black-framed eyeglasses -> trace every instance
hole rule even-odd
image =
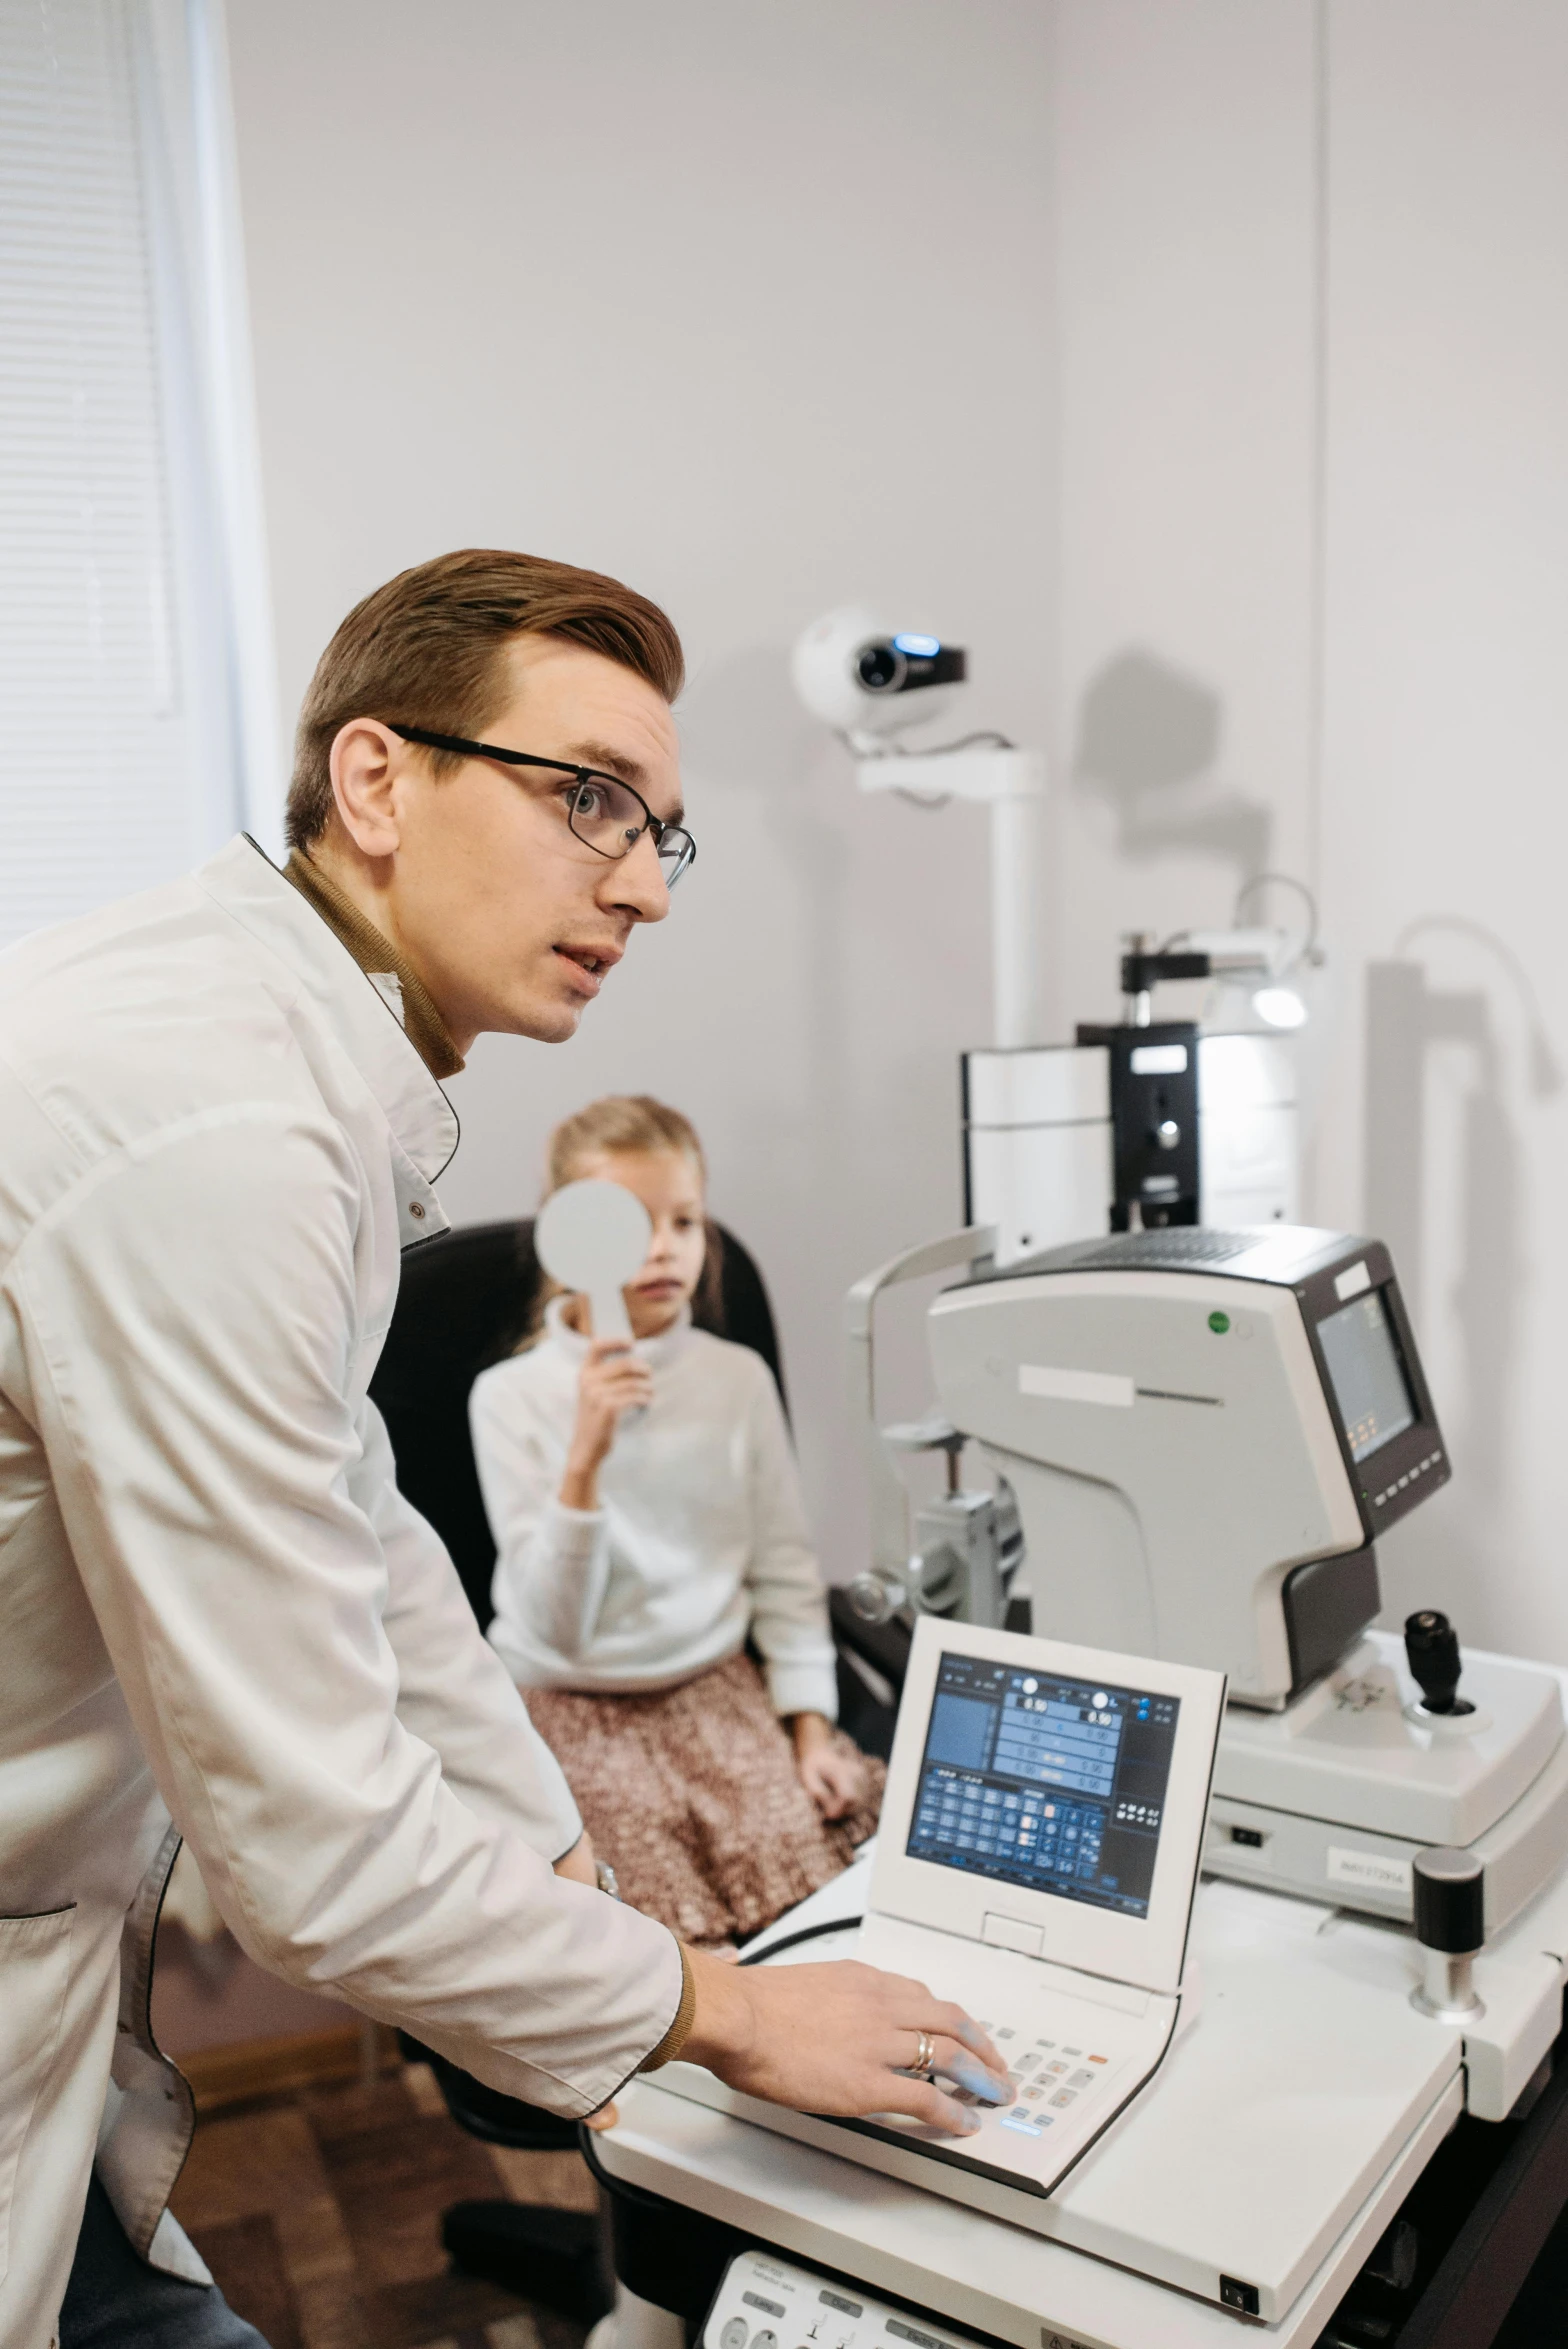
[[[621,778],[600,770],[388,721],[391,730],[406,742],[462,756],[485,758],[509,765],[547,770],[571,778],[571,785],[562,789],[571,833],[596,853],[613,860],[626,856],[646,832],[652,839],[666,887],[671,889],[695,859],[695,842],[686,828],[666,823],[656,817],[638,792]]]

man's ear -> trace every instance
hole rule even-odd
[[[378,861],[393,855],[401,844],[397,784],[401,770],[403,745],[384,724],[372,719],[355,719],[342,727],[330,745],[329,770],[337,815],[351,841],[365,858]]]

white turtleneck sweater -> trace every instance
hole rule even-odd
[[[653,1372],[653,1401],[645,1411],[624,1416],[598,1478],[601,1506],[590,1512],[564,1507],[557,1498],[576,1417],[579,1375],[589,1342],[564,1323],[565,1299],[555,1299],[538,1346],[481,1374],[470,1397],[470,1417],[481,1488],[498,1551],[489,1638],[519,1685],[625,1693],[670,1688],[739,1651],[750,1633],[762,1655],[770,1698],[780,1717],[808,1711],[836,1718],[835,1664],[822,1578],[811,1546],[794,1459],[773,1376],[756,1353],[681,1323],[635,1348]]]

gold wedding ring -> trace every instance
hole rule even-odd
[[[918,2046],[916,2060],[910,2068],[911,2076],[928,2081],[933,2078],[936,2061],[935,2039],[928,2031],[920,2030],[917,2035]]]

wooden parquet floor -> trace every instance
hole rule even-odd
[[[578,2210],[595,2208],[593,2183],[576,2153],[528,2154],[482,2145],[450,2121],[428,2068],[412,2065],[368,2085],[300,2091],[202,2120],[172,2204],[230,2302],[277,2349],[581,2349],[582,2328],[491,2283],[452,2273],[440,2242],[440,2214],[457,2200],[503,2198]]]

